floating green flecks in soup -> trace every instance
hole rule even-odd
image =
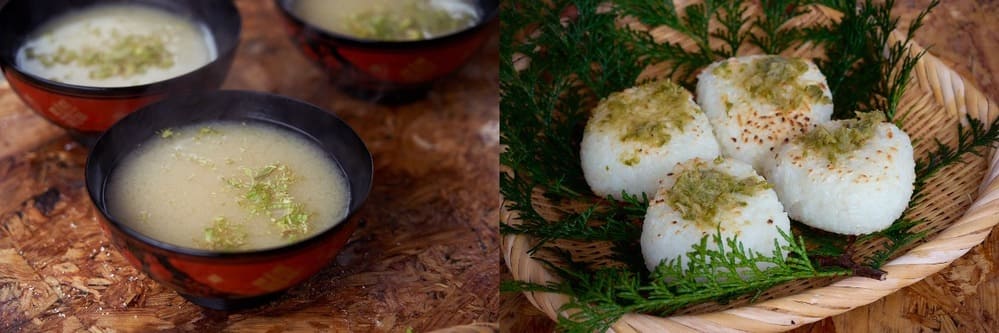
[[[392,41],[422,40],[452,33],[473,26],[479,21],[481,14],[474,3],[467,0],[364,0],[339,1],[317,0],[297,0],[293,6],[293,11],[307,22],[330,31],[363,39]]]
[[[118,87],[140,85],[161,81],[188,73],[212,61],[217,56],[211,34],[202,26],[184,18],[165,11],[142,5],[117,4],[113,5],[99,5],[68,13],[47,22],[31,33],[18,51],[16,58],[17,65],[26,72],[47,79],[76,85],[98,87]]]
[[[332,227],[345,217],[348,209],[349,193],[347,182],[339,166],[312,142],[290,132],[262,124],[226,122],[217,122],[161,130],[136,151],[130,154],[112,174],[108,189],[109,209],[116,220],[154,239],[185,247],[225,251],[242,251],[274,247],[292,243]]]

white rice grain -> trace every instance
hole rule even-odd
[[[771,256],[777,246],[786,246],[788,243],[778,230],[783,230],[787,235],[791,234],[788,216],[773,189],[762,189],[751,195],[734,194],[738,200],[746,204],[738,207],[718,211],[713,224],[707,225],[683,218],[683,213],[669,204],[671,192],[679,174],[686,170],[695,169],[713,169],[741,179],[749,176],[761,181],[764,180],[750,165],[733,159],[720,159],[713,161],[695,159],[680,164],[675,168],[674,172],[662,179],[660,188],[647,210],[641,237],[641,246],[646,265],[650,272],[663,261],[680,260],[682,267],[686,268],[690,260],[684,255],[691,251],[693,245],[698,244],[703,237],[712,237],[718,233],[724,239],[737,237],[746,250],[760,253],[765,256]],[[708,238],[708,249],[718,249]],[[764,269],[772,265],[763,263],[759,268]]]
[[[909,136],[893,124],[880,122],[874,129],[874,136],[857,149],[830,161],[826,155],[810,151],[798,140],[781,146],[765,168],[765,174],[776,190],[790,217],[812,227],[836,233],[852,235],[866,234],[885,229],[902,214],[908,204],[913,191],[913,183],[915,178],[913,149]],[[834,121],[821,126],[829,130],[834,130],[842,126],[843,121]]]
[[[727,59],[708,66],[699,76],[696,90],[697,100],[707,115],[724,155],[752,164],[757,170],[761,170],[764,160],[769,159],[778,145],[806,132],[817,124],[829,121],[833,110],[830,93],[825,78],[813,62],[805,60],[763,55],[754,55]],[[763,87],[751,84],[747,86],[746,78],[755,75],[762,77],[774,77],[769,73],[759,73],[763,69],[782,66],[799,66],[803,63],[808,68],[789,83]],[[783,98],[802,98],[794,103],[783,102],[779,99],[760,97],[783,92]],[[813,89],[813,93],[820,96],[804,97],[793,87]],[[759,64],[777,64],[772,66]]]

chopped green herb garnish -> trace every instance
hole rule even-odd
[[[745,202],[740,200],[740,196],[751,196],[760,191],[771,187],[762,177],[750,177],[738,178],[729,174],[711,167],[704,162],[696,163],[679,173],[673,186],[669,191],[666,202],[674,209],[680,212],[683,218],[695,222],[704,230],[714,230],[717,226],[716,217],[720,211],[725,211],[745,205]],[[714,164],[718,164],[717,160]]]
[[[471,26],[476,22],[477,17],[469,13],[450,10],[426,0],[408,0],[397,3],[393,2],[391,6],[376,6],[367,10],[355,12],[345,17],[341,20],[347,33],[358,37],[383,40],[419,40],[449,33]]]
[[[204,240],[210,249],[215,250],[231,250],[236,249],[244,245],[248,235],[243,225],[230,223],[225,217],[220,216],[215,218],[210,226],[204,229]]]
[[[173,136],[175,134],[171,128],[165,128],[159,132],[160,137],[163,138],[169,138]]]
[[[310,228],[309,221],[311,214],[305,211],[303,203],[293,203],[289,202],[282,205],[287,207],[283,208],[283,212],[277,218],[273,217],[271,219],[282,232],[286,236],[296,237],[304,234],[308,232]]]
[[[205,127],[200,128],[198,133],[195,137],[195,140],[199,140],[207,136],[218,135],[222,133],[219,131],[209,126],[205,126]]]
[[[636,154],[633,154],[629,155],[623,155],[619,157],[620,161],[627,166],[633,166],[637,164],[641,161],[641,157]]]
[[[271,164],[258,169],[243,168],[246,179],[227,178],[223,179],[227,184],[243,192],[238,201],[240,205],[249,209],[251,214],[269,216],[285,237],[293,238],[307,233],[311,226],[309,222],[311,215],[305,208],[303,204],[295,200],[288,190],[289,186],[298,180],[293,173],[287,166],[280,164]]]
[[[186,158],[190,161],[195,163],[201,166],[214,169],[215,165],[214,162],[207,158],[196,154],[184,154]]]
[[[682,87],[668,80],[662,80],[611,94],[598,105],[595,112],[604,112],[606,115],[592,126],[597,127],[611,128],[623,130],[619,139],[623,142],[640,142],[658,147],[670,142],[672,133],[682,130],[694,117],[699,111],[691,101],[691,95]]]
[[[692,101],[690,93],[680,86],[668,80],[660,80],[610,94],[597,105],[593,112],[595,118],[586,125],[588,131],[611,131],[619,133],[618,139],[622,142],[636,143],[641,145],[634,150],[621,153],[617,158],[624,164],[630,166],[638,164],[641,160],[641,147],[660,147],[670,142],[673,134],[681,132],[695,117],[700,111]]]
[[[166,46],[165,40],[162,36],[132,34],[123,36],[113,31],[111,42],[98,48],[86,47],[79,50],[72,50],[60,45],[54,53],[39,53],[31,48],[25,50],[28,60],[38,60],[44,67],[51,67],[55,65],[69,65],[75,63],[79,66],[91,68],[88,75],[92,79],[105,79],[115,76],[126,78],[145,73],[149,68],[158,68],[165,69],[174,66],[174,55]]]
[[[837,162],[837,157],[855,151],[861,147],[876,134],[875,130],[878,124],[883,123],[886,119],[884,113],[880,111],[857,112],[858,119],[843,120],[840,127],[832,130],[821,126],[795,139],[803,144],[806,151],[810,151],[820,153],[833,163]]]
[[[809,68],[808,64],[804,59],[796,58],[787,58],[779,56],[765,56],[755,60],[748,64],[740,64],[730,65],[725,61],[711,72],[718,76],[735,82],[745,90],[754,98],[774,104],[781,110],[792,110],[800,108],[808,103],[832,103],[831,98],[824,95],[823,87],[817,84],[804,85],[798,80]]]

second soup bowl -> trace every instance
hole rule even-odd
[[[424,39],[410,40],[385,40],[367,39],[328,30],[307,21],[295,11],[297,0],[275,0],[275,4],[283,15],[286,29],[292,40],[306,57],[324,68],[338,88],[355,97],[388,104],[406,103],[423,98],[430,89],[435,81],[455,71],[467,62],[487,39],[489,32],[488,26],[498,18],[499,0],[467,0],[480,13],[477,21],[469,27],[445,34]],[[338,20],[335,16],[329,20]]]
[[[0,68],[13,89],[30,108],[53,123],[67,130],[76,139],[89,146],[105,130],[122,117],[148,103],[176,94],[219,89],[231,66],[239,40],[242,22],[239,13],[232,0],[29,0],[12,0],[0,8]],[[190,72],[151,83],[125,86],[98,87],[63,82],[28,70],[18,62],[18,54],[36,30],[61,17],[97,7],[111,5],[139,6],[157,10],[196,24],[211,37],[216,56],[208,62]]]

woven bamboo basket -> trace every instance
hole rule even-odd
[[[691,306],[669,317],[659,317],[641,314],[626,314],[611,327],[612,332],[700,331],[715,332],[771,332],[784,331],[868,304],[936,273],[983,241],[999,220],[999,160],[991,150],[982,156],[965,156],[965,161],[944,169],[927,183],[925,200],[907,213],[907,217],[926,220],[916,229],[928,232],[926,240],[894,258],[881,268],[888,273],[885,280],[857,277],[796,281],[771,288],[753,302],[743,298],[724,304],[710,303]],[[956,126],[966,123],[966,115],[988,124],[997,117],[997,105],[931,54],[925,54],[914,70],[913,77],[898,109],[899,115],[905,119],[903,128],[913,139],[917,156],[924,156],[933,146],[935,139],[952,146],[957,142]],[[527,253],[534,243],[528,236],[505,235],[502,240],[503,255],[514,279],[539,283],[557,281],[558,277]],[[600,262],[610,250],[609,244],[560,241],[556,245],[573,253],[579,260]],[[569,301],[566,295],[538,292],[525,292],[526,299],[553,319],[557,318],[561,307]],[[553,219],[565,212],[581,208],[584,204],[553,204],[537,193],[533,199],[539,212]],[[819,8],[790,24],[806,24],[838,19],[839,13],[825,8]],[[662,28],[651,30],[657,39],[683,42],[677,34]],[[881,247],[875,241],[857,245],[857,255],[867,255]],[[517,211],[505,210],[505,204],[500,216],[503,223],[518,224]],[[816,56],[814,48],[805,45],[787,54],[795,56]],[[642,74],[646,77],[657,77],[669,64],[651,66]],[[921,52],[923,48],[913,43],[910,52]],[[690,1],[679,1],[677,5],[681,7]],[[748,15],[755,15],[755,8],[750,8]],[[893,39],[903,36],[896,30]],[[748,48],[744,53],[760,53]]]

